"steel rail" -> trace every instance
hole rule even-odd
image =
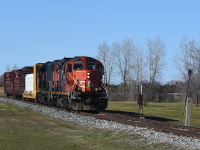
[[[188,130],[192,132],[200,132],[200,128],[197,127],[185,126],[177,124],[165,122],[153,120],[147,119],[143,119],[135,117],[120,115],[111,113],[101,112],[100,113],[100,114],[104,114],[108,116],[113,116],[113,117],[125,119],[135,121],[139,121],[139,122],[151,124],[160,126],[164,126],[170,128],[176,128]]]
[[[169,128],[164,126],[149,124],[141,122],[137,122],[130,120],[125,119],[117,117],[105,116],[94,114],[82,112],[80,112],[81,114],[93,117],[100,119],[111,121],[113,121],[124,124],[128,125],[132,125],[140,127],[145,127],[146,129],[146,127],[151,129],[164,132],[169,133],[173,133],[179,135],[187,136],[192,137],[200,138],[200,134],[198,133],[197,133],[186,131],[175,129]]]

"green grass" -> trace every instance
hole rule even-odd
[[[165,144],[155,144],[147,145],[146,140],[140,141],[141,137],[131,134],[120,133],[116,133],[109,131],[105,130],[95,129],[91,127],[85,127],[77,125],[73,123],[63,121],[59,119],[48,117],[50,116],[40,115],[31,111],[30,108],[20,108],[11,104],[4,103],[0,102],[0,150],[28,150],[26,149],[32,150],[36,149],[45,150],[51,149],[60,150],[67,150],[65,149],[74,150],[86,150],[84,149],[93,150],[115,150],[122,149],[120,150],[128,149],[126,150],[139,149],[164,149],[168,150],[177,149],[176,147],[171,145]],[[113,103],[109,106],[116,104],[117,107],[117,103]]]
[[[143,113],[145,117],[145,118],[150,119],[162,121],[179,124],[182,124],[182,120],[184,108],[184,104],[182,103],[157,103],[149,102],[146,107],[145,105],[143,108]],[[117,102],[109,101],[108,106],[109,107],[105,110],[108,112],[116,113],[120,114],[129,115],[136,117],[138,117],[141,115],[137,113],[140,113],[138,105],[136,102]],[[198,127],[200,127],[200,105],[198,108],[194,103],[192,106],[191,122],[191,126]]]

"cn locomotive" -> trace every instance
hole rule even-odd
[[[38,63],[33,66],[24,67],[18,70],[14,70],[10,72],[4,72],[4,93],[6,93],[7,97],[12,96],[12,98],[21,98],[24,100],[33,100],[38,103],[41,103],[49,105],[55,105],[59,107],[75,110],[90,110],[95,111],[106,110],[108,101],[107,92],[107,88],[102,79],[102,77],[104,74],[104,67],[101,62],[93,58],[81,56],[80,57],[76,57],[72,58],[64,58],[60,60],[55,60],[50,62],[42,63]]]

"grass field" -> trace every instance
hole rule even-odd
[[[184,108],[184,104],[182,103],[156,103],[150,102],[152,103],[148,103],[146,107],[144,107],[143,112],[146,119],[150,119],[162,121],[179,124],[182,124],[182,120]],[[121,114],[133,116],[137,117],[141,115],[138,114],[139,110],[139,108],[136,102],[117,102],[109,101],[108,104],[108,108],[105,110],[108,112]],[[191,126],[200,127],[200,105],[198,108],[194,103],[192,106],[191,122]]]
[[[165,150],[182,149],[176,147],[172,145],[164,144],[153,144],[147,145],[147,140],[140,141],[141,137],[130,134],[114,133],[110,131],[103,130],[80,126],[73,123],[65,122],[59,119],[49,117],[49,116],[40,115],[29,110],[31,108],[20,108],[11,104],[4,103],[0,102],[0,149],[10,150],[11,149],[21,150],[30,149],[38,149],[42,150],[51,149],[58,149],[60,150],[65,149],[74,150],[87,150],[85,149],[94,150],[115,150],[119,149],[123,150],[125,149],[129,150],[136,149],[160,149]]]

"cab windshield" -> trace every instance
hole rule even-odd
[[[74,64],[74,70],[82,70],[83,69],[83,65],[81,64]]]
[[[87,70],[95,70],[95,65],[87,65]]]

